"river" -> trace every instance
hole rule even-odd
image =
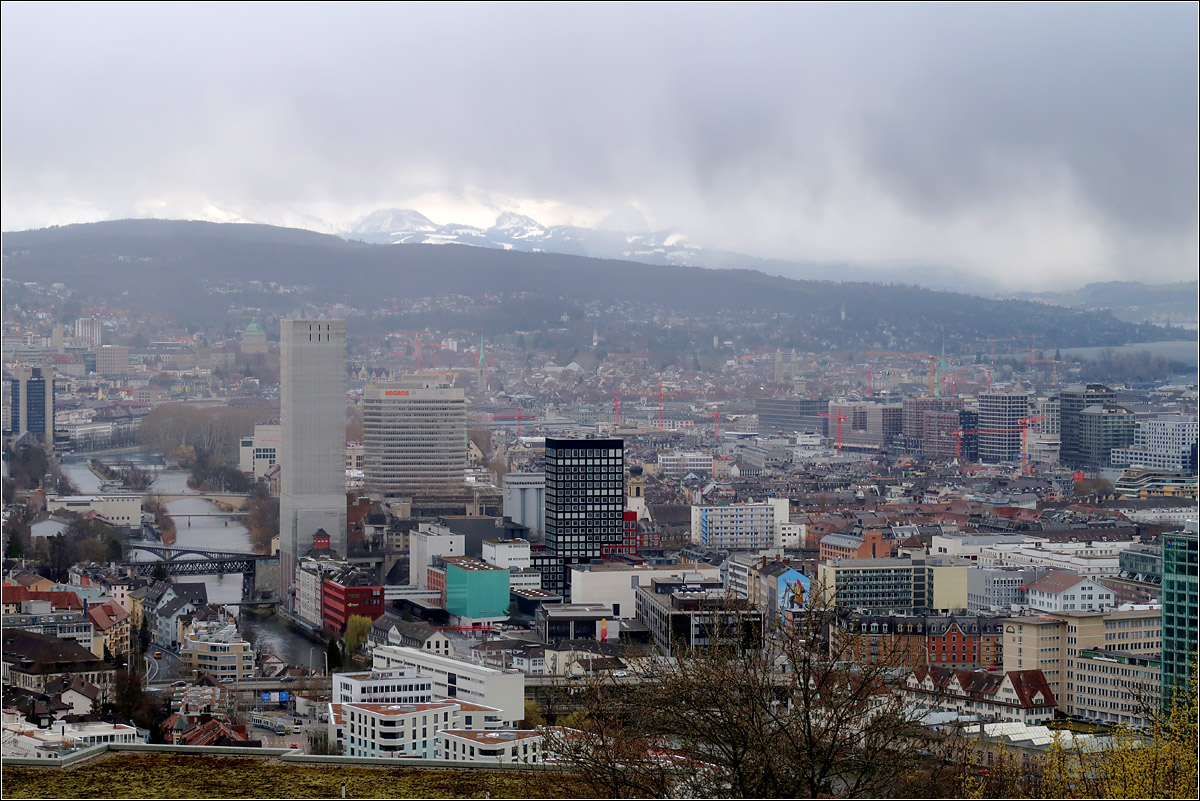
[[[204,515],[220,510],[213,503],[202,498],[185,498],[167,504],[168,511],[175,520],[177,532],[176,547],[201,547],[226,551],[250,553],[253,549],[248,530],[238,518],[211,517],[207,516],[187,518],[187,514]],[[323,658],[320,653],[310,653],[310,649],[320,650],[322,646],[310,640],[281,617],[248,612],[239,615],[239,631],[260,651],[269,649],[291,665],[307,665],[316,660],[318,666]],[[111,461],[126,460],[157,474],[151,492],[175,495],[193,493],[186,485],[188,473],[182,470],[167,470],[143,454],[134,453],[106,458]],[[209,601],[236,608],[241,598],[242,574],[199,576],[206,586]],[[100,493],[100,480],[87,465],[94,454],[65,456],[62,461],[63,470],[84,494]],[[131,558],[135,560],[151,560],[157,558],[143,552],[135,552]]]

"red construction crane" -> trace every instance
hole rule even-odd
[[[620,416],[620,412],[622,401],[617,397],[613,397],[613,405],[615,410],[616,418],[616,424],[619,428],[621,420]]]
[[[867,355],[891,357],[899,357],[929,359],[928,396],[934,398],[936,391],[936,374],[937,362],[941,357],[927,353],[905,353],[883,352],[871,352]]]
[[[868,369],[865,370],[861,369],[850,369],[845,372],[860,374],[866,374],[868,383],[867,384],[868,396],[873,395],[873,376],[875,371]]]
[[[659,424],[658,426],[659,430],[663,430],[663,419],[664,397],[674,397],[678,395],[678,393],[664,393],[663,386],[663,382],[660,376],[659,389]]]
[[[836,449],[839,453],[842,449],[842,422],[850,418],[842,413],[842,410],[839,409],[837,415],[826,413],[817,413],[821,416],[832,418],[837,420],[836,439]]]
[[[437,370],[437,355],[438,349],[444,346],[441,343],[433,342],[432,341],[426,344],[433,349],[433,354],[432,369]],[[419,361],[419,355],[418,358]]]
[[[516,417],[517,423],[516,436],[519,441],[521,435],[521,431],[522,409],[518,406]]]
[[[1022,472],[1028,472],[1028,464],[1029,452],[1027,442],[1027,437],[1028,425],[1033,422],[1041,421],[1047,419],[1044,415],[1037,417],[1031,417],[1021,418],[1019,422],[1021,426],[1022,440]]]
[[[420,371],[422,366],[421,351],[423,339],[433,335],[423,332],[397,332],[399,335],[412,337],[416,345],[417,370]]]
[[[719,404],[711,415],[706,415],[714,418],[714,438],[719,442]]]

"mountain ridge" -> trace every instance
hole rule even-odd
[[[8,233],[3,242],[6,279],[64,283],[91,298],[135,302],[176,315],[225,315],[240,292],[242,304],[290,311],[300,304],[339,302],[366,309],[382,309],[390,299],[458,295],[476,298],[508,297],[515,314],[529,317],[505,322],[514,328],[543,325],[554,305],[587,304],[600,309],[666,309],[719,326],[748,330],[769,322],[786,340],[813,349],[852,348],[935,352],[944,340],[949,352],[978,352],[977,342],[990,338],[1038,335],[1038,342],[1048,348],[1122,344],[1166,338],[1166,329],[1120,322],[1109,313],[1058,309],[1049,314],[1046,304],[1022,300],[999,300],[897,284],[792,279],[751,269],[716,269],[443,244],[377,245],[304,230],[261,225],[155,220],[126,220]],[[294,287],[301,295],[271,295],[247,289],[250,279]],[[214,295],[213,283],[226,286]],[[634,317],[647,322],[645,311]]]

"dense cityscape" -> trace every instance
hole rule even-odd
[[[811,653],[787,657],[802,632],[807,646],[845,655],[833,665],[890,699],[874,714],[896,716],[888,745],[953,729],[984,772],[1001,750],[1034,761],[1056,748],[1055,731],[1086,751],[1122,727],[1147,732],[1190,673],[1196,636],[1197,391],[1194,374],[1110,385],[1079,380],[1093,365],[1010,342],[978,342],[971,356],[865,352],[849,365],[835,355],[717,342],[715,369],[659,364],[649,352],[609,352],[598,331],[563,364],[559,348],[537,348],[546,330],[479,338],[464,330],[386,331],[378,341],[354,335],[355,315],[282,316],[188,332],[122,308],[77,306],[70,288],[24,284],[26,303],[5,307],[5,756],[58,759],[103,742],[272,747],[320,754],[495,764],[589,764],[597,755],[573,742],[607,719],[590,694],[604,687],[647,705],[644,688],[674,685],[732,647],[741,666],[775,653],[769,674],[783,688]],[[662,766],[706,753],[681,732],[660,740]],[[849,779],[842,765],[811,785],[836,794]],[[436,312],[463,299],[423,298],[410,303]],[[817,711],[783,695],[780,716]],[[902,789],[899,775],[872,778],[885,795]],[[233,302],[230,319],[249,315]]]
[[[0,780],[6,798],[1197,798],[1200,677],[1200,192],[1200,4],[635,3],[26,3],[0,3],[0,269],[0,434],[2,441]]]

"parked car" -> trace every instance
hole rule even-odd
[[[620,678],[627,677],[631,675],[629,671],[622,670],[614,672],[613,676]]]

